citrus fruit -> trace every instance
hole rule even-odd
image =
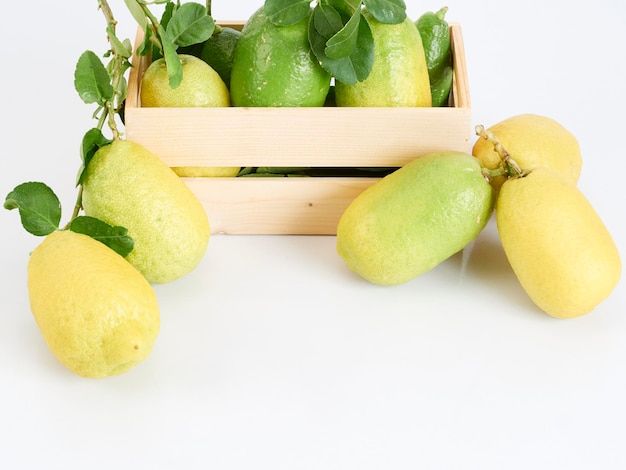
[[[479,234],[486,224],[492,212],[494,199],[493,190],[482,174],[478,161],[469,154],[458,152],[443,152],[430,154],[417,158],[369,187],[353,200],[341,217],[337,229],[337,251],[351,270],[372,283],[382,285],[397,285],[408,281],[428,271],[463,248]]]
[[[143,107],[230,107],[230,98],[228,90],[224,82],[217,72],[201,59],[191,55],[181,54],[183,78],[179,86],[175,89],[170,88],[166,66],[163,58],[151,63],[142,78],[141,95],[141,103]],[[236,176],[240,170],[240,167],[178,167],[174,170],[178,176],[199,177],[209,177]]]
[[[31,310],[44,339],[49,348],[62,364],[80,376],[92,378],[100,378],[125,373],[147,358],[153,347],[160,328],[160,316],[155,293],[144,277],[122,257],[100,242],[88,236],[68,231],[56,231],[47,236],[33,251],[28,262],[28,288]]]
[[[430,83],[432,100],[432,105],[436,107],[447,106],[453,82],[453,59],[449,23],[444,19],[449,7],[445,6],[434,12],[426,12],[419,17],[415,24],[420,34],[424,48]]]
[[[172,167],[172,169],[179,177],[234,177],[238,175],[241,169],[240,167],[214,167],[192,166],[186,166],[182,167]]]
[[[248,20],[243,28],[235,50],[231,75],[230,89],[232,104],[236,106],[297,107],[323,106],[330,87],[330,75],[321,66],[312,53],[308,40],[308,17],[292,25],[286,26],[278,26],[271,23],[262,6]]]
[[[504,251],[521,285],[536,305],[549,315],[560,318],[573,318],[589,313],[612,292],[621,275],[621,260],[616,246],[606,227],[588,200],[572,181],[554,170],[546,168],[536,168],[523,177],[511,177],[501,186],[496,205],[496,217],[497,227]]]
[[[582,158],[579,143],[572,133],[552,118],[535,114],[520,114],[508,118],[497,123],[487,129],[497,138],[510,155],[522,169],[529,170],[539,167],[551,168],[565,176],[567,180],[577,184],[581,172],[582,164]],[[480,161],[482,166],[489,169],[497,169],[502,165],[502,161],[493,144],[482,138],[477,140],[472,149],[472,154]],[[492,184],[497,191],[505,180],[507,176],[493,177]]]
[[[192,55],[181,54],[180,57],[182,65],[183,77],[179,86],[173,90],[170,86],[166,64],[163,58],[158,59],[150,64],[143,74],[140,93],[142,107],[226,107],[230,105],[230,101],[228,89],[218,73],[202,60]]]
[[[242,32],[229,27],[222,27],[220,31],[212,35],[202,46],[202,50],[199,57],[212,67],[221,77],[227,87],[230,87],[230,80],[234,54],[235,48]]]
[[[375,47],[373,67],[369,75],[364,81],[351,85],[337,81],[335,89],[335,99],[337,106],[410,107],[430,107],[432,103],[429,75],[421,36],[414,23],[408,17],[400,24],[383,24],[365,10],[364,15],[372,31]]]
[[[203,257],[210,237],[210,227],[206,212],[194,194],[169,167],[144,147],[131,141],[116,139],[111,144],[99,149],[87,166],[84,177],[82,202],[86,215],[93,216],[111,225],[125,227],[135,242],[134,248],[127,258],[150,282],[161,283],[172,281],[193,270]]]

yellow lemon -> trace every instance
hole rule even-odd
[[[99,149],[88,165],[84,176],[82,202],[86,215],[95,217],[115,226],[122,226],[128,229],[128,235],[135,240],[134,248],[127,258],[150,282],[163,283],[174,280],[192,271],[204,256],[210,237],[210,226],[206,211],[195,195],[171,169],[157,157],[142,146],[131,141],[116,139],[111,144]]]
[[[582,158],[579,143],[573,134],[555,120],[545,116],[534,114],[519,114],[506,119],[488,128],[500,142],[522,169],[529,170],[540,167],[550,168],[560,173],[568,180],[576,184],[580,176],[582,165]],[[501,157],[494,149],[494,144],[484,139],[478,139],[472,149],[472,154],[480,161],[482,166],[489,169],[497,169],[501,164]],[[495,177],[491,182],[497,192],[507,177]]]
[[[166,64],[163,58],[158,59],[150,64],[143,74],[140,93],[142,107],[226,107],[230,105],[229,92],[224,82],[216,71],[201,59],[191,55],[180,54],[183,74],[181,84],[173,90],[170,86]]]
[[[239,173],[241,169],[240,167],[215,167],[193,166],[186,166],[182,167],[172,167],[172,169],[179,177],[236,177]]]
[[[181,83],[177,88],[172,89],[169,84],[169,79],[165,62],[162,58],[151,63],[144,73],[141,85],[141,107],[230,107],[230,98],[228,88],[218,73],[202,59],[188,54],[180,54],[183,76]],[[177,167],[174,171],[180,176],[205,177],[236,176],[240,170],[240,167]]]
[[[68,231],[56,231],[47,236],[33,252],[28,263],[28,289],[31,309],[37,324],[49,348],[62,364],[80,376],[92,378],[100,378],[125,373],[147,358],[153,347],[160,328],[160,315],[155,293],[144,277],[122,257],[100,242],[88,236]]]
[[[537,168],[524,177],[512,177],[502,185],[496,204],[496,215],[497,227],[505,253],[521,285],[536,305],[549,315],[560,318],[577,317],[588,313],[609,296],[617,284],[621,275],[621,260],[615,243],[603,222],[585,196],[571,180],[551,169]]]
[[[370,74],[364,81],[351,85],[337,81],[335,88],[335,100],[337,106],[384,107],[432,107],[432,97],[425,53],[420,33],[413,22],[408,17],[400,24],[382,24],[365,10],[364,15],[370,26],[375,44],[374,63]]]

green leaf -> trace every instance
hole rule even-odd
[[[162,15],[159,23],[163,28],[167,28],[167,26],[173,15],[175,11],[178,7],[173,2],[168,0],[166,3],[165,8]]]
[[[311,49],[323,68],[335,77],[338,81],[348,84],[354,84],[367,78],[373,66],[374,58],[374,40],[369,25],[363,16],[359,14],[358,28],[355,48],[349,56],[338,58],[329,57],[326,53],[327,43],[329,39],[328,34],[333,28],[332,22],[336,15],[328,13],[327,9],[332,7],[322,7],[318,4],[315,8],[310,20],[308,30]]]
[[[129,59],[132,55],[132,48],[128,48],[129,42],[123,42],[116,36],[115,31],[110,25],[107,29],[108,40],[109,40],[112,47],[112,51],[117,55],[124,57],[125,59]]]
[[[314,8],[313,25],[317,32],[323,37],[328,40],[329,39],[340,31],[344,26],[344,19],[337,9],[330,5],[319,4]]]
[[[92,128],[84,135],[81,144],[81,158],[82,164],[77,177],[77,185],[82,184],[84,177],[85,171],[89,163],[99,148],[103,147],[111,143],[112,141],[104,136],[100,129]]]
[[[265,0],[264,7],[264,12],[272,23],[279,26],[286,26],[298,23],[300,21],[306,18],[311,9],[310,4],[311,4],[310,0]]]
[[[191,2],[185,3],[175,10],[165,29],[165,33],[168,37],[169,41],[179,47],[184,47],[204,42],[212,36],[215,28],[215,24],[213,18],[207,14],[205,6]]]
[[[157,60],[160,56],[160,54],[155,54],[159,57],[155,57],[153,50],[159,50],[153,45],[151,37],[152,38],[154,34],[152,28],[147,28],[144,35],[143,41],[138,45],[137,50],[138,55],[143,57],[152,54],[151,60]]]
[[[372,15],[376,19],[382,23],[391,24],[397,24],[403,22],[406,18],[406,3],[402,0],[362,0],[367,9]]]
[[[363,0],[326,0],[329,4],[339,9],[347,9],[350,14],[358,9],[360,9],[363,3]]]
[[[127,236],[127,229],[119,226],[112,226],[96,218],[88,216],[79,216],[72,220],[69,226],[70,231],[87,235],[101,242],[125,258],[134,249],[134,241],[131,237]]]
[[[111,78],[99,57],[94,53],[90,51],[86,51],[80,57],[75,68],[74,82],[75,88],[83,101],[88,104],[95,103],[102,105],[107,101],[112,99],[114,94],[114,90],[111,84]]]
[[[356,10],[346,25],[330,38],[326,44],[325,54],[332,59],[340,59],[351,56],[356,49],[357,45],[359,28],[359,23],[361,20],[361,14],[360,10]]]
[[[30,182],[19,185],[11,192],[7,196],[4,204],[4,208],[10,210],[18,208],[23,227],[30,233],[37,236],[44,236],[49,234],[58,229],[61,218],[61,205],[59,199],[51,189],[43,183],[37,182]]]
[[[129,11],[139,26],[146,32],[147,20],[146,15],[137,0],[124,0],[127,7]]]
[[[180,84],[182,80],[183,71],[182,70],[182,64],[180,58],[177,53],[177,46],[166,36],[162,34],[162,41],[164,57],[167,69],[169,81],[169,84],[172,89],[176,89]]]

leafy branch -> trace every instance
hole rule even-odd
[[[106,0],[98,0],[98,6],[103,13],[107,22],[106,32],[110,48],[104,55],[109,61],[106,66],[96,54],[88,50],[79,57],[74,74],[74,86],[80,97],[86,104],[96,104],[97,108],[93,115],[99,124],[84,135],[81,147],[81,157],[82,163],[77,180],[78,194],[73,213],[67,225],[61,229],[62,208],[58,198],[51,188],[40,182],[28,182],[19,185],[6,196],[4,207],[9,210],[18,209],[23,227],[30,233],[37,236],[45,236],[57,230],[69,230],[88,235],[110,247],[121,255],[126,256],[132,251],[134,244],[132,238],[128,237],[126,227],[112,226],[96,218],[79,215],[82,208],[82,182],[87,165],[98,149],[109,144],[111,140],[105,137],[102,131],[105,124],[109,127],[115,140],[121,138],[115,117],[121,113],[127,92],[126,72],[131,65],[132,47],[130,40],[120,40],[116,35],[115,29],[117,24]]]
[[[144,56],[151,55],[153,60],[160,57],[164,58],[168,72],[170,88],[176,89],[182,80],[182,64],[177,52],[179,48],[186,47],[201,43],[210,38],[216,30],[216,26],[211,14],[211,1],[207,0],[206,5],[193,2],[180,4],[180,2],[174,3],[169,0],[161,0],[154,2],[149,2],[145,0],[124,0],[127,6],[137,23],[144,30],[144,40],[138,49],[138,54]],[[165,3],[165,9],[160,20],[153,14],[149,7],[151,3]]]
[[[316,0],[311,11],[312,2],[308,0],[265,0],[264,9],[272,23],[279,26],[288,26],[303,20],[309,16],[308,34],[311,50],[322,66],[339,81],[350,84],[365,80],[370,74],[374,59],[374,40],[368,23],[363,13],[366,9],[377,21],[388,24],[398,24],[406,19],[406,5],[403,0]]]
[[[83,137],[80,148],[81,164],[76,183],[78,194],[70,220],[63,228],[88,235],[103,242],[123,256],[127,256],[132,250],[134,243],[124,227],[115,227],[95,218],[82,215],[82,185],[88,165],[98,150],[121,137],[117,118],[123,119],[123,110],[127,92],[126,72],[130,68],[133,49],[130,40],[117,38],[116,29],[117,24],[107,0],[97,0],[99,9],[105,17],[107,38],[110,48],[102,57],[108,59],[106,66],[98,55],[88,50],[78,58],[74,75],[74,86],[83,102],[97,105],[92,117],[97,120],[97,125],[87,131]],[[171,87],[176,88],[182,79],[182,65],[177,53],[178,48],[205,42],[217,28],[211,16],[211,1],[207,0],[205,5],[192,2],[182,4],[168,0],[124,0],[135,21],[145,30],[145,40],[137,50],[140,55],[164,56],[167,66]],[[7,195],[4,205],[7,210],[18,209],[23,227],[30,233],[37,236],[45,236],[60,228],[62,214],[60,201],[54,192],[43,182],[22,183]],[[165,4],[165,10],[160,20],[148,9],[151,4]],[[112,133],[112,138],[107,138],[103,132],[105,124]]]

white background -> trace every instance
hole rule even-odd
[[[192,468],[235,469],[626,469],[626,290],[622,279],[612,296],[586,317],[562,322],[540,312],[527,298],[508,267],[492,223],[470,249],[403,287],[377,288],[351,274],[335,252],[335,237],[213,236],[199,269],[179,281],[156,287],[162,318],[162,330],[151,357],[126,375],[100,380],[81,379],[62,367],[47,349],[30,313],[26,287],[26,265],[30,251],[41,241],[22,230],[17,212],[1,210],[0,278],[0,467],[8,469]],[[463,26],[473,109],[473,124],[491,124],[522,111],[543,114],[559,121],[578,137],[585,158],[580,185],[613,235],[623,256],[626,252],[624,209],[626,75],[623,31],[626,24],[626,8],[623,0],[599,0],[595,2],[450,0],[448,19]],[[95,1],[33,1],[5,3],[0,36],[2,111],[0,190],[2,198],[19,183],[31,180],[47,182],[61,198],[67,220],[75,199],[74,179],[79,166],[78,145],[95,109],[82,103],[73,89],[73,68],[82,51],[105,52],[104,20]],[[246,19],[261,1],[214,1],[213,12],[217,20]],[[120,36],[134,38],[135,27],[121,0],[111,0]],[[411,17],[444,6],[440,1],[407,1]]]

